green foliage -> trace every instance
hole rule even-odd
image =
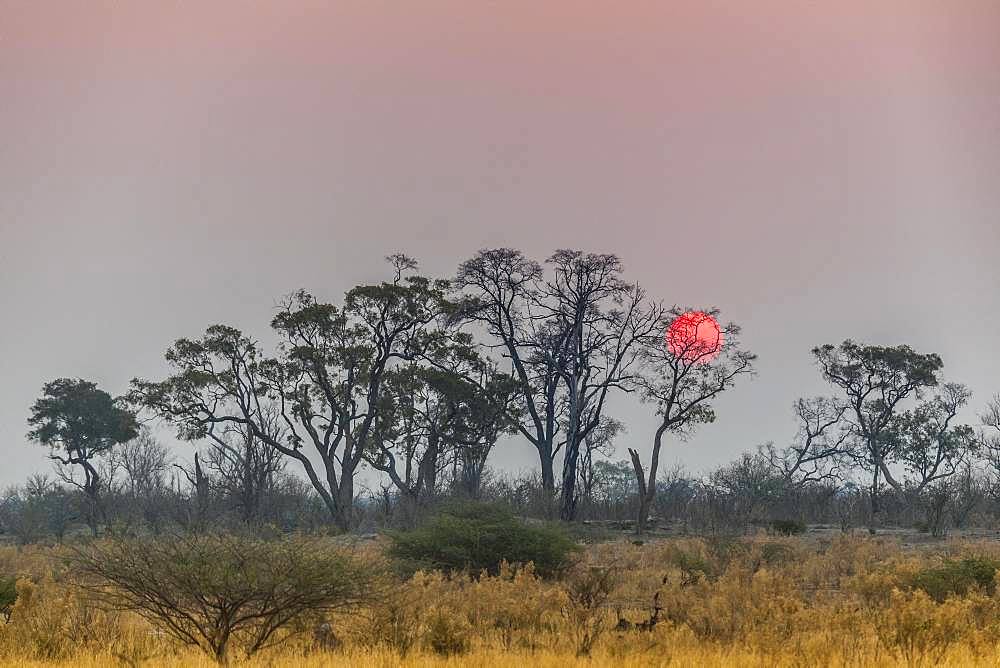
[[[994,576],[1000,564],[1000,560],[983,557],[969,557],[959,560],[949,560],[937,567],[925,569],[913,576],[911,583],[913,587],[922,590],[935,600],[941,602],[952,595],[964,595],[973,589],[979,589],[992,596],[996,587]]]
[[[485,571],[495,576],[500,570],[501,563],[533,563],[536,572],[544,577],[550,577],[559,573],[569,565],[571,556],[579,548],[562,529],[553,526],[525,524],[506,509],[495,505],[476,503],[466,503],[446,509],[416,530],[389,534],[392,540],[389,554],[407,570],[436,569],[449,572],[467,570],[473,573]]]
[[[4,617],[5,621],[9,621],[10,615],[17,599],[16,582],[16,577],[0,576],[0,616]]]
[[[113,446],[137,437],[138,429],[134,414],[123,408],[107,393],[97,388],[95,383],[78,379],[61,378],[46,384],[43,389],[43,396],[33,404],[28,422],[33,428],[28,435],[31,439],[51,448],[64,450],[73,459],[88,459],[95,454],[105,452]]]
[[[806,529],[805,524],[799,521],[788,519],[779,519],[771,522],[771,529],[776,533],[780,535],[787,536],[799,535],[805,533]]]

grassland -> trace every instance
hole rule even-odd
[[[813,535],[803,537],[673,538],[637,544],[625,539],[588,545],[575,571],[557,579],[540,579],[530,568],[506,568],[495,578],[420,573],[409,579],[389,582],[380,602],[330,619],[337,646],[319,647],[310,627],[246,661],[233,656],[233,666],[439,666],[538,667],[612,665],[621,668],[653,666],[741,666],[1000,665],[1000,594],[996,588],[1000,542],[983,538],[963,538],[917,544],[901,536]],[[72,583],[72,575],[62,565],[59,547],[0,548],[0,571],[18,574],[19,597],[7,624],[0,623],[0,664],[12,666],[85,666],[141,665],[156,668],[216,665],[198,650],[177,645],[148,622],[129,613],[98,609]],[[589,600],[578,595],[588,576],[609,567],[614,574],[609,594]],[[378,556],[380,541],[371,541],[355,548]]]

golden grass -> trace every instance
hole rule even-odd
[[[946,559],[972,555],[1000,559],[1000,542],[948,541],[923,550],[904,549],[896,540],[845,536],[829,540],[757,538],[744,540],[676,539],[638,545],[622,542],[590,546],[583,566],[614,564],[621,574],[616,588],[605,605],[592,611],[573,606],[565,582],[542,581],[528,569],[507,569],[497,577],[472,578],[422,574],[396,586],[381,604],[330,620],[342,646],[330,652],[314,648],[308,632],[246,660],[234,656],[232,666],[324,666],[395,667],[481,666],[493,668],[604,666],[635,668],[650,666],[943,666],[1000,665],[1000,594],[975,589],[939,603],[911,585],[915,574]],[[0,664],[7,666],[90,666],[140,665],[152,668],[209,667],[216,664],[195,649],[178,646],[141,619],[130,615],[96,610],[72,588],[58,565],[56,548],[0,549],[0,571],[21,574],[20,597],[9,624],[0,625]],[[655,591],[660,590],[661,620],[652,631],[616,630],[617,610],[633,623],[648,619]],[[583,625],[603,630],[589,657],[577,657]]]

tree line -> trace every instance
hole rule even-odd
[[[670,307],[627,278],[618,256],[559,249],[542,264],[511,248],[479,250],[447,280],[421,275],[413,258],[391,255],[385,281],[355,286],[334,303],[302,290],[283,299],[269,323],[278,343],[266,351],[255,337],[232,326],[214,323],[197,337],[177,339],[164,353],[170,372],[161,379],[134,379],[126,395],[114,398],[87,380],[62,378],[49,382],[31,409],[29,438],[49,449],[58,480],[38,476],[4,496],[0,525],[15,533],[17,521],[56,533],[82,518],[94,533],[127,516],[156,530],[163,521],[198,527],[225,515],[247,524],[329,524],[346,532],[376,513],[410,524],[445,496],[503,498],[529,512],[566,521],[630,513],[641,533],[651,516],[679,515],[663,499],[685,498],[682,514],[705,508],[731,482],[742,504],[773,510],[792,498],[825,499],[828,513],[854,495],[871,523],[879,523],[897,502],[926,510],[954,502],[954,483],[964,476],[987,491],[991,472],[1000,471],[1000,399],[994,399],[977,425],[962,424],[958,416],[972,398],[967,387],[944,379],[942,358],[903,346],[878,346],[849,341],[815,347],[811,355],[832,393],[794,403],[800,431],[787,447],[768,444],[701,479],[660,470],[661,450],[715,419],[714,400],[755,373],[756,356],[741,346],[739,325],[723,323],[714,342],[694,337],[668,346],[664,334],[677,319],[693,313],[717,322],[718,309]],[[614,394],[636,395],[659,417],[645,447],[630,448],[627,462],[612,461],[616,437],[628,429],[606,409]],[[505,479],[489,468],[490,455],[498,443],[517,438],[528,440],[538,455],[537,474],[529,480]],[[143,425],[151,419],[173,427],[180,439],[199,444],[192,464],[179,465]],[[358,489],[359,474],[367,467],[384,482],[377,491]]]

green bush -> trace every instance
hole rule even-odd
[[[981,557],[968,557],[961,560],[947,560],[939,567],[924,569],[915,575],[911,583],[914,588],[921,589],[936,601],[941,602],[951,595],[964,595],[974,588],[991,595],[995,592],[995,573],[1000,565],[1000,561]]]
[[[503,560],[511,564],[533,562],[536,573],[543,577],[550,577],[558,574],[568,566],[572,555],[579,548],[561,528],[545,524],[529,525],[521,521],[505,508],[483,503],[467,503],[445,509],[416,530],[391,533],[390,555],[407,571],[436,569],[449,572],[466,570],[477,574],[482,571],[496,576]]]
[[[16,583],[16,578],[12,577],[0,576],[0,616],[3,616],[5,621],[9,621],[12,610],[17,598]]]

